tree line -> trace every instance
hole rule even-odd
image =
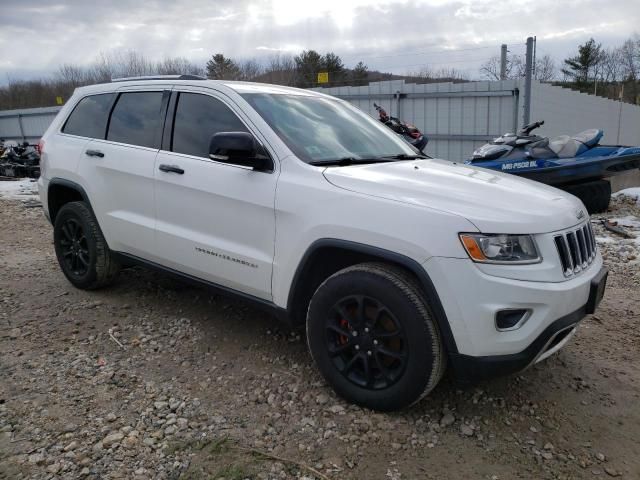
[[[593,38],[578,46],[575,54],[565,59],[559,65],[547,54],[537,58],[533,66],[532,78],[570,87],[586,93],[591,93],[640,105],[640,35],[636,34],[616,47],[605,48]],[[524,78],[526,71],[525,56],[521,54],[507,54],[506,79]],[[480,72],[486,79],[500,80],[500,57],[494,56],[482,65]]]
[[[376,81],[400,79],[421,83],[439,81],[470,81],[464,72],[453,69],[432,69],[427,67],[401,75],[372,70],[361,60],[350,68],[345,65],[340,56],[332,52],[322,54],[314,50],[305,50],[296,55],[278,53],[260,61],[256,59],[236,60],[219,53],[214,54],[203,66],[183,57],[167,57],[160,61],[152,61],[134,50],[101,53],[90,65],[62,64],[50,78],[31,80],[20,80],[9,78],[7,85],[0,88],[0,110],[49,106],[55,105],[58,97],[65,101],[71,96],[75,88],[85,85],[108,82],[115,78],[157,75],[191,74],[213,79],[251,81],[307,88],[322,86],[363,85]],[[327,72],[327,83],[318,83],[319,72]]]
[[[441,81],[462,82],[471,80],[469,73],[455,68],[434,69],[428,66],[400,75],[371,70],[362,60],[349,68],[338,55],[332,52],[320,53],[314,50],[305,50],[296,55],[276,54],[261,60],[253,59],[237,60],[216,52],[205,64],[200,64],[183,57],[167,57],[159,61],[153,61],[133,50],[103,52],[89,65],[62,64],[51,77],[34,80],[9,79],[7,85],[0,87],[0,110],[56,105],[58,96],[65,102],[78,86],[107,82],[114,78],[153,75],[189,74],[215,79],[252,81],[307,88],[320,86],[365,85],[374,81],[404,79],[410,82],[425,83]],[[540,81],[557,83],[584,91],[640,104],[640,36],[636,34],[617,47],[605,49],[593,39],[578,46],[576,54],[566,59],[559,66],[549,54],[536,58],[532,76]],[[506,78],[520,78],[525,76],[526,64],[523,54],[507,54]],[[481,66],[480,73],[485,79],[496,80],[500,78],[500,59],[495,55]],[[318,72],[327,72],[327,83],[318,83]]]
[[[55,105],[58,96],[65,101],[71,96],[75,88],[85,85],[108,82],[115,78],[157,75],[170,75],[189,74],[214,79],[252,81],[308,88],[319,86],[356,85],[364,85],[371,81],[377,81],[400,77],[396,75],[372,71],[362,62],[358,62],[353,68],[347,68],[339,56],[332,52],[321,54],[313,50],[306,50],[297,55],[275,54],[262,61],[252,59],[237,61],[228,57],[221,53],[216,53],[203,66],[183,57],[167,57],[160,61],[152,61],[135,50],[102,53],[88,66],[64,64],[49,78],[33,80],[18,80],[9,78],[7,85],[0,88],[0,110],[49,106]],[[318,83],[318,72],[328,72],[328,83]]]

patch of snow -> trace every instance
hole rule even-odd
[[[631,187],[633,188],[629,188],[621,190],[611,195],[614,197],[626,196],[636,200],[636,201],[639,207],[640,205],[640,187]]]
[[[617,222],[619,226],[624,227],[635,229],[640,229],[640,220],[638,217],[631,215],[627,215],[626,217],[615,218],[609,219],[613,222]]]
[[[606,235],[608,236],[596,236],[596,242],[599,244],[605,244],[616,243],[616,240],[612,238],[613,237]]]
[[[37,182],[35,180],[28,178],[10,181],[0,180],[0,198],[27,201],[38,201],[39,199],[37,186]]]

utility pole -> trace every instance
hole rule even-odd
[[[533,36],[533,51],[532,72],[532,78],[536,79],[537,72],[536,67],[537,69],[537,36]]]
[[[501,47],[500,68],[500,80],[506,80],[507,60],[507,45],[502,43]]]
[[[526,43],[526,51],[525,84],[524,88],[525,90],[524,108],[523,115],[523,126],[530,123],[531,101],[532,66],[533,64],[533,37],[528,37]]]

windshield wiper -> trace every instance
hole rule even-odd
[[[390,157],[376,157],[366,158],[346,157],[336,159],[326,159],[313,161],[309,162],[310,165],[319,166],[345,166],[361,164],[390,162],[394,160]]]
[[[409,155],[402,153],[401,154],[387,155],[383,156],[382,158],[390,159],[395,160],[408,160],[423,159],[427,159],[431,157],[429,157],[421,154]]]

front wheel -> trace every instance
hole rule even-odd
[[[307,341],[313,358],[321,373],[338,394],[349,401],[374,410],[389,411],[406,407],[418,401],[436,386],[445,370],[446,358],[438,329],[425,299],[412,278],[402,270],[384,264],[369,263],[352,266],[337,272],[320,285],[310,302],[307,318]]]

